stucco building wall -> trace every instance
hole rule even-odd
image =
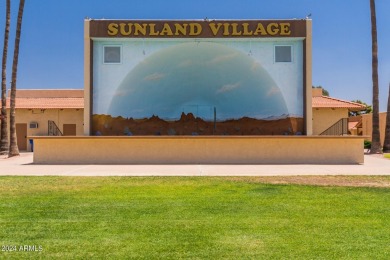
[[[83,109],[48,109],[44,110],[38,109],[16,109],[16,124],[27,124],[27,136],[48,136],[48,121],[53,120],[62,133],[64,131],[64,124],[76,124],[76,135],[83,135],[83,117],[84,113]],[[38,123],[38,128],[30,128],[29,125],[33,122]],[[27,151],[31,151],[31,147],[29,142],[27,138]],[[9,125],[9,109],[8,112],[8,127]]]
[[[338,109],[330,108],[315,108],[311,111],[313,111],[313,135],[318,135],[320,134],[342,118],[348,118],[348,109],[346,108],[336,108]]]
[[[369,114],[362,115],[362,124],[363,136],[367,136],[366,137],[365,139],[371,141],[372,137],[372,115],[371,113]],[[383,146],[384,141],[385,129],[386,121],[386,117],[387,113],[385,112],[380,112],[379,115],[380,123],[379,121],[380,131],[380,138],[382,146]]]

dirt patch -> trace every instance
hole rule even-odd
[[[235,181],[252,182],[264,183],[277,184],[292,184],[303,185],[326,186],[331,186],[354,187],[371,187],[386,188],[390,188],[390,176],[265,176],[263,177],[252,177],[248,178],[236,177],[227,177],[227,179]]]

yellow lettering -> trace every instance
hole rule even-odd
[[[267,30],[268,34],[271,35],[275,35],[279,33],[279,25],[276,23],[270,23],[269,25],[268,23]]]
[[[260,35],[258,34],[263,35],[267,35],[267,33],[264,27],[261,23],[258,23],[257,27],[254,33],[254,35]]]
[[[222,23],[218,23],[217,25],[214,23],[209,23],[209,26],[214,36],[216,36],[217,35],[219,31],[221,26],[222,26]]]
[[[249,36],[253,35],[253,31],[249,31],[249,23],[244,23],[242,24],[243,28],[243,35],[245,36]]]
[[[242,32],[240,31],[238,31],[238,25],[237,23],[233,23],[231,24],[232,28],[232,36],[238,36],[242,35]]]
[[[290,24],[291,23],[280,23],[280,35],[291,35]]]
[[[118,34],[118,24],[114,23],[110,23],[108,26],[107,32],[109,34],[107,35],[114,36]]]
[[[173,33],[169,25],[170,24],[164,23],[163,29],[161,31],[160,35],[162,36],[166,35],[171,36],[173,35]]]
[[[120,31],[121,35],[126,36],[130,35],[132,31],[131,29],[132,25],[132,23],[124,24],[126,23],[121,23],[119,24],[120,28]],[[127,32],[126,30],[126,26],[128,27]]]
[[[159,31],[155,31],[155,28],[156,24],[149,24],[149,30],[150,28],[149,36],[158,36],[160,32]]]
[[[189,26],[190,26],[190,30],[189,35],[192,36],[196,36],[201,34],[202,32],[202,26],[198,23],[190,23]]]
[[[135,23],[134,26],[134,35],[139,35],[140,33],[145,36],[146,34],[146,32],[147,24],[145,23],[141,25],[142,24]]]
[[[224,26],[223,35],[225,36],[229,36],[230,32],[229,33],[229,28],[230,24],[228,23],[224,23],[223,26]]]
[[[176,23],[174,24],[175,28],[175,35],[177,36],[181,34],[182,35],[186,35],[187,33],[187,28],[188,24],[180,24]]]
[[[174,23],[166,23],[162,24],[162,28],[157,29],[155,23],[109,23],[107,27],[107,35],[112,36],[122,35],[123,36],[128,36],[132,35],[136,36],[140,35],[145,36],[197,36],[202,34],[203,26],[199,23],[185,23],[178,22]],[[256,27],[251,27],[251,24],[246,22],[242,23],[235,22],[229,23],[231,22],[222,23],[210,22],[208,25],[213,36],[221,35],[226,36],[246,36],[259,35],[264,36],[268,35],[273,36],[277,35],[284,36],[288,36],[292,34],[291,27],[291,23],[285,22],[279,22],[281,23],[273,22],[269,23],[265,27],[262,22],[257,23]]]

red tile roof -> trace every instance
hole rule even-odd
[[[16,90],[16,108],[21,109],[84,109],[84,90],[80,89],[22,89],[20,90]],[[10,91],[8,91],[7,104],[7,108],[10,108]]]
[[[70,108],[79,109],[83,109],[84,107],[84,98],[16,98],[16,108],[21,109],[72,109]],[[11,99],[7,98],[7,108],[10,108],[10,100]]]
[[[315,108],[347,108],[347,109],[356,111],[363,110],[367,107],[363,105],[358,103],[357,103],[334,98],[325,96],[316,96],[312,97],[312,107]]]
[[[20,89],[16,90],[16,97],[19,98],[83,98],[84,96],[84,90],[82,89]],[[8,98],[10,95],[10,91],[8,91]]]
[[[359,124],[359,122],[348,122],[348,129],[350,129],[357,128],[357,127]]]

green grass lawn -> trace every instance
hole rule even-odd
[[[34,245],[43,247],[40,252],[0,252],[0,258],[12,257],[88,259],[93,258],[133,258],[150,259],[163,258],[176,259],[181,258],[204,259],[351,259],[390,259],[390,188],[325,187],[294,185],[276,185],[254,182],[254,178],[178,177],[132,178],[124,177],[0,177],[0,239],[3,251],[5,245],[17,246],[18,251],[20,245]]]

